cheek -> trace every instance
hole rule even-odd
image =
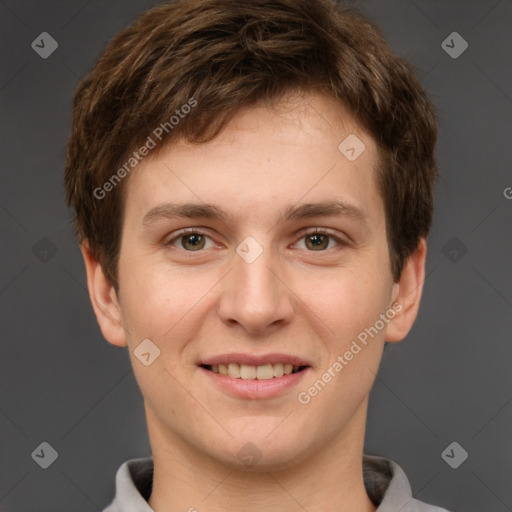
[[[132,257],[120,262],[120,276],[122,267],[122,298],[123,320],[127,329],[132,335],[153,338],[168,350],[170,345],[164,340],[173,339],[172,350],[180,351],[180,339],[184,342],[197,330],[205,311],[217,289],[216,285],[222,276],[222,272],[210,271],[199,272],[191,266],[187,268],[172,268],[168,261],[150,261],[150,258],[138,258]]]
[[[388,307],[388,280],[382,278],[384,274],[374,267],[359,267],[335,269],[321,278],[303,280],[298,288],[298,295],[305,306],[305,312],[309,318],[316,318],[319,337],[329,340],[330,348],[339,350],[356,338],[359,333],[374,323],[378,318]]]
[[[123,321],[127,330],[133,334],[149,337],[159,337],[164,332],[172,327],[172,323],[181,316],[180,312],[186,299],[186,288],[179,285],[179,279],[170,280],[165,278],[149,261],[138,260],[134,257],[124,257],[119,260],[119,275],[121,286],[121,296],[123,316]]]

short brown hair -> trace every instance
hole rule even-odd
[[[434,156],[438,128],[435,111],[409,63],[392,54],[380,30],[357,11],[334,0],[178,0],[150,9],[112,39],[94,67],[78,86],[74,94],[72,129],[68,143],[65,177],[68,204],[74,208],[76,230],[80,242],[86,240],[106,275],[117,289],[117,272],[124,204],[122,191],[128,181],[112,182],[115,173],[138,147],[143,145],[155,127],[167,123],[152,157],[165,145],[178,138],[197,143],[207,142],[216,136],[239,109],[264,101],[276,101],[292,90],[324,92],[348,107],[354,117],[374,138],[379,148],[382,164],[378,174],[378,186],[384,202],[392,273],[395,282],[399,279],[406,260],[430,229],[433,211],[433,186],[437,177],[437,167]],[[198,104],[171,127],[169,120],[185,105],[190,105],[191,99]],[[109,193],[99,200],[94,192],[110,180]]]

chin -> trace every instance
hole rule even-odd
[[[267,423],[257,432],[242,431],[231,439],[223,446],[215,446],[214,451],[209,447],[210,455],[220,463],[236,471],[265,472],[274,472],[288,469],[306,459],[313,453],[315,443],[303,438],[296,432],[290,432],[283,428],[280,432],[276,432],[281,426],[276,429],[276,422],[271,424]]]
[[[290,446],[282,446],[277,450],[266,445],[259,447],[251,441],[247,441],[238,448],[238,443],[234,453],[228,448],[226,452],[216,454],[217,461],[232,469],[238,471],[244,471],[258,473],[278,472],[291,468],[305,458],[304,454],[297,453],[297,444]]]

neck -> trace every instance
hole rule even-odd
[[[228,512],[240,510],[259,512],[274,510],[285,512],[304,510],[311,512],[354,512],[375,512],[376,508],[372,503],[365,490],[362,473],[362,461],[367,402],[366,400],[343,431],[328,443],[318,447],[314,454],[285,469],[266,471],[228,467],[201,451],[197,451],[181,438],[165,432],[148,410],[148,428],[152,446],[154,466],[153,489],[148,505],[156,512]]]

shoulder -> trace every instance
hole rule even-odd
[[[152,490],[153,470],[153,461],[151,457],[146,458],[135,459],[124,462],[119,468],[116,475],[116,493],[113,502],[102,512],[150,512],[152,511],[147,502],[150,496]]]
[[[449,512],[448,510],[432,505],[427,504],[418,500],[413,497],[410,485],[406,475],[400,466],[393,461],[382,457],[364,455],[363,460],[363,470],[365,485],[370,498],[378,505],[377,512]]]

